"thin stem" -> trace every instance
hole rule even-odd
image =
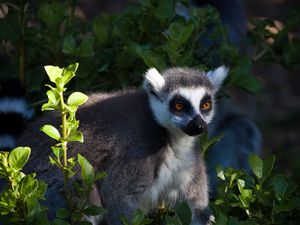
[[[24,86],[25,84],[25,5],[23,1],[21,1],[20,8],[19,17],[19,21],[21,32],[20,42],[19,49],[19,77],[21,85]]]
[[[253,56],[253,60],[256,61],[257,61],[265,55],[265,54],[268,50],[267,46],[266,48],[265,46],[261,51]]]
[[[62,127],[62,141],[63,157],[64,167],[66,167],[68,166],[67,159],[67,140],[66,142],[67,136],[67,126],[66,128],[67,116],[65,110],[63,94],[62,90],[60,93],[60,103],[61,109]],[[68,172],[64,170],[64,174],[65,186],[67,186],[68,180]]]
[[[68,20],[69,26],[72,26],[74,18],[75,13],[75,9],[77,2],[76,0],[69,0],[68,2],[69,12],[69,16]]]
[[[25,84],[25,57],[24,42],[25,41],[21,40],[19,51],[20,52],[19,59],[19,77],[21,85],[24,86]]]

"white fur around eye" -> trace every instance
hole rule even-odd
[[[210,123],[214,115],[214,98],[213,94],[215,93],[209,93],[209,92],[206,88],[202,87],[197,87],[199,88],[181,88],[177,91],[172,94],[172,96],[178,94],[182,96],[188,100],[191,104],[194,109],[195,113],[196,113],[202,116],[202,117],[207,124]],[[212,110],[210,110],[210,112],[206,114],[205,115],[201,113],[200,108],[200,104],[203,98],[206,94],[207,94],[211,95],[212,103]]]
[[[205,88],[200,87],[198,88],[180,88],[175,94],[182,96],[190,102],[194,109],[196,113],[200,113],[199,106],[202,99],[205,95],[207,92]]]

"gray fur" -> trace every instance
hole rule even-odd
[[[162,73],[166,81],[166,84],[164,90],[168,92],[172,92],[180,87],[196,87],[201,86],[206,87],[210,89],[213,87],[207,78],[205,72],[190,68],[173,68],[167,70]]]
[[[97,197],[96,202],[100,203],[108,210],[104,218],[108,224],[114,225],[121,224],[119,217],[124,215],[130,218],[135,209],[142,208],[145,212],[149,212],[159,205],[159,201],[163,200],[172,205],[184,200],[188,202],[195,213],[195,221],[201,221],[208,217],[202,215],[208,204],[208,184],[205,166],[201,158],[197,142],[197,137],[191,137],[181,132],[170,132],[170,127],[167,128],[159,123],[154,111],[158,110],[149,103],[158,96],[152,94],[151,84],[146,79],[144,84],[146,91],[140,91],[130,90],[106,94],[98,93],[90,95],[87,103],[78,110],[77,117],[80,121],[80,129],[83,133],[85,139],[83,144],[77,143],[69,145],[69,156],[75,156],[79,153],[86,157],[94,167],[96,171],[106,171],[109,175],[97,183],[98,194],[92,193]],[[18,144],[22,146],[28,146],[32,148],[32,155],[26,168],[27,172],[37,172],[39,178],[45,180],[49,185],[51,193],[47,193],[49,206],[51,210],[63,205],[60,195],[53,192],[53,187],[60,188],[63,183],[63,177],[55,167],[49,164],[48,157],[51,153],[50,146],[55,143],[37,129],[45,124],[55,124],[57,128],[60,122],[57,114],[47,113],[28,127]],[[163,95],[167,95],[166,90],[170,91],[182,87],[204,87],[208,89],[213,89],[204,72],[188,69],[171,69],[164,72],[164,82],[159,82],[163,87]]]

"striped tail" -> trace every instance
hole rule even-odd
[[[24,97],[25,93],[23,89],[17,80],[9,78],[10,79],[5,79],[0,81],[0,150],[8,150],[12,149],[16,147],[16,140],[22,132],[25,127],[27,121],[33,118],[34,111],[28,105]]]

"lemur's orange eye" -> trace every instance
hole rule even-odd
[[[208,102],[203,102],[205,103],[201,104],[201,110],[204,110],[205,111],[210,109],[212,104],[210,101],[206,101]]]
[[[175,108],[177,111],[181,111],[183,108],[184,107],[183,104],[179,103],[177,103],[175,104]]]

